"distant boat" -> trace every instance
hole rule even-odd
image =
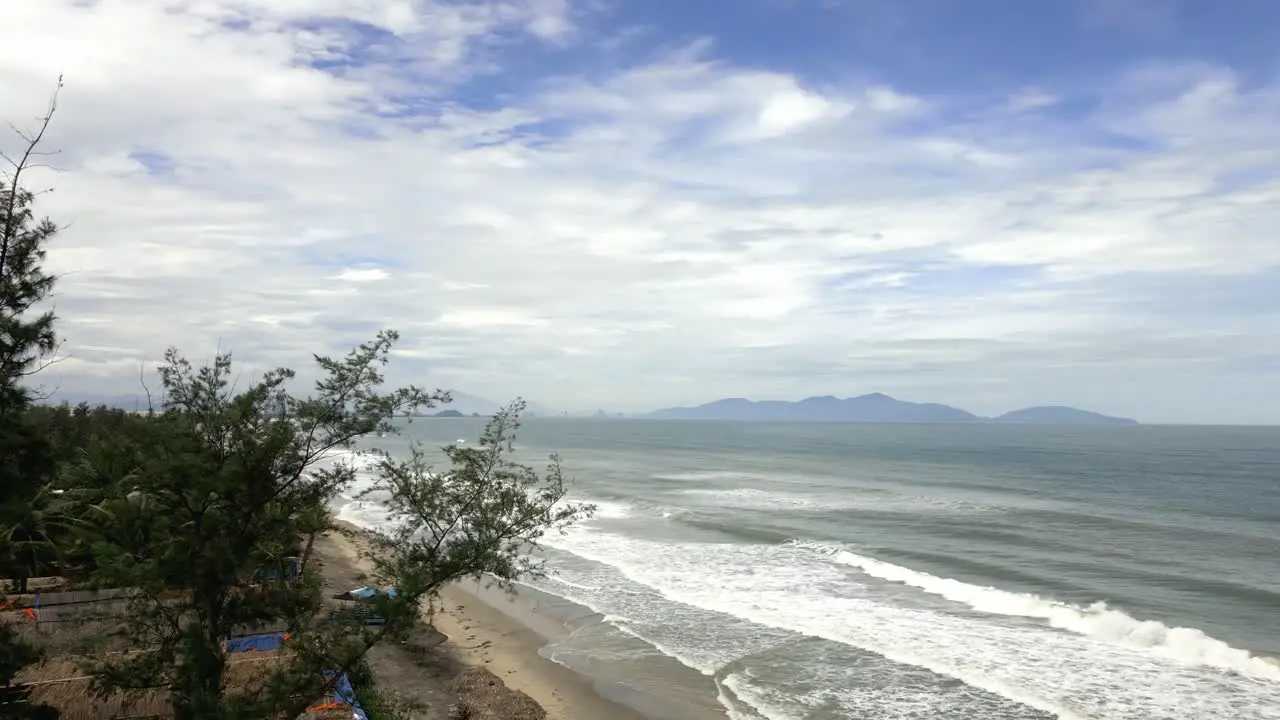
[[[466,440],[461,438],[455,440],[455,443],[460,444],[465,444]]]

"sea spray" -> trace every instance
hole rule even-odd
[[[935,576],[858,554],[838,547],[795,540],[791,545],[813,550],[836,562],[857,568],[873,577],[910,586],[989,614],[1044,619],[1053,627],[1100,639],[1152,650],[1174,661],[1192,665],[1203,665],[1234,671],[1269,680],[1280,681],[1280,667],[1241,649],[1235,648],[1195,628],[1169,627],[1157,621],[1136,619],[1100,601],[1086,606],[1073,605],[1031,594],[1011,592]]]

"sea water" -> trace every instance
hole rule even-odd
[[[1157,719],[1280,718],[1280,491],[1280,429],[1167,427],[1078,428],[978,425],[787,424],[608,420],[534,419],[524,424],[518,445],[521,460],[538,463],[559,452],[575,499],[597,503],[595,518],[544,540],[551,573],[530,585],[595,613],[588,643],[581,632],[570,632],[543,651],[551,659],[599,673],[626,696],[663,693],[663,684],[709,694],[729,717],[755,720],[1057,718]],[[377,441],[396,455],[413,440],[434,448],[479,434],[483,421],[433,418],[405,425],[402,435]],[[377,497],[342,508],[343,517],[372,527],[382,519]]]

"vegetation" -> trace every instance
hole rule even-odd
[[[233,389],[233,358],[227,353],[198,368],[172,348],[159,369],[158,395],[143,414],[101,407],[38,404],[31,380],[56,350],[55,316],[41,309],[55,280],[44,272],[45,245],[57,232],[54,223],[33,219],[34,194],[23,189],[22,180],[53,113],[52,105],[0,192],[0,563],[0,574],[21,594],[30,578],[57,574],[81,587],[125,588],[128,611],[96,638],[99,651],[81,659],[95,692],[103,697],[162,693],[177,719],[294,718],[330,690],[339,676],[355,671],[373,644],[406,634],[421,618],[420,606],[451,580],[488,574],[504,584],[541,568],[529,554],[544,533],[583,517],[591,508],[564,502],[565,486],[555,460],[544,475],[509,460],[522,403],[502,411],[492,420],[477,447],[445,449],[452,468],[432,473],[420,447],[399,461],[359,441],[396,432],[392,419],[450,401],[447,393],[411,387],[385,389],[383,372],[398,335],[389,329],[341,357],[314,356],[318,379],[306,394],[295,390],[295,372],[282,368],[267,372],[244,390]],[[373,601],[386,623],[373,629],[328,613],[311,557],[315,537],[334,528],[327,508],[356,480],[355,468],[343,458],[356,447],[376,458],[377,486],[389,493],[394,526],[376,539],[379,580],[398,589]],[[289,633],[279,662],[264,665],[251,687],[231,687],[226,641],[234,636],[273,631]],[[40,649],[20,637],[12,623],[0,621],[0,686],[8,685],[23,667],[40,660]],[[297,578],[283,571],[287,558],[300,558]],[[394,703],[379,701],[378,713],[390,717]],[[42,718],[49,711],[26,705],[23,711]]]
[[[412,593],[429,596],[445,584],[476,574],[474,568],[479,564],[500,585],[541,572],[542,566],[528,551],[548,531],[561,529],[594,509],[587,506],[564,503],[565,486],[558,459],[553,456],[546,472],[540,475],[533,468],[509,461],[524,404],[521,400],[498,412],[487,425],[476,447],[449,446],[444,451],[452,466],[449,472],[433,473],[420,447],[413,447],[407,461],[384,458],[379,467],[379,480],[373,489],[387,491],[392,525],[374,539],[381,552],[375,554],[380,578]]]
[[[3,156],[8,165],[0,192],[0,574],[16,579],[19,592],[26,589],[27,579],[46,562],[51,553],[45,504],[49,497],[42,487],[55,467],[49,443],[24,420],[34,395],[27,380],[43,367],[42,362],[55,351],[54,313],[37,309],[51,294],[56,280],[44,271],[45,245],[58,231],[52,221],[34,219],[34,194],[23,185],[23,175],[40,157],[39,145],[51,121],[56,105],[56,93],[35,134],[17,132],[25,144],[17,157]],[[42,659],[40,649],[22,639],[11,625],[0,622],[0,685],[8,686],[19,670]],[[12,716],[49,717],[50,709],[26,704],[9,712]]]

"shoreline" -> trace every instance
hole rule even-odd
[[[392,687],[433,683],[443,687],[434,688],[435,695],[452,694],[481,713],[475,716],[506,720],[507,716],[485,711],[483,705],[536,703],[542,714],[526,713],[520,717],[544,717],[554,720],[653,720],[633,707],[609,698],[598,692],[591,677],[577,672],[542,655],[541,651],[552,639],[483,599],[478,593],[456,583],[442,588],[432,607],[423,608],[423,620],[444,638],[438,650],[467,671],[449,679],[424,668],[403,667],[410,657],[392,657],[394,647],[377,648],[380,664],[395,664]],[[322,572],[327,583],[342,583],[333,576],[350,575],[367,578],[372,572],[372,563],[361,555],[360,536],[368,531],[334,516],[337,529],[316,538],[320,558],[326,558]],[[384,680],[375,665],[375,682],[381,686]],[[478,703],[470,694],[480,695]]]
[[[446,647],[460,660],[469,665],[486,667],[512,689],[526,694],[541,706],[551,718],[567,720],[596,720],[607,717],[613,720],[650,720],[636,709],[605,697],[595,690],[591,679],[541,655],[540,651],[550,640],[465,588],[454,584],[441,589],[433,619],[434,627],[449,638]]]

